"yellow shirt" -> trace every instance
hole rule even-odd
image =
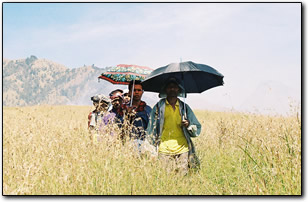
[[[181,124],[182,121],[179,108],[179,103],[178,99],[175,106],[175,110],[173,110],[173,108],[168,102],[166,98],[166,104],[165,108],[164,121],[163,130],[159,147],[159,152],[165,154],[179,154],[184,153],[189,151],[187,141],[184,135]]]

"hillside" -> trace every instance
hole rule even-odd
[[[127,86],[121,85],[114,85],[104,80],[98,81],[98,77],[105,69],[93,66],[85,66],[72,69],[65,66],[46,59],[40,59],[35,56],[31,56],[25,59],[12,60],[3,59],[3,106],[21,106],[42,105],[46,104],[51,105],[91,105],[90,96],[101,93],[107,95],[113,90],[118,88],[126,90]],[[145,93],[143,99],[149,104],[155,104],[157,95]]]
[[[113,90],[117,88],[126,89],[128,86],[120,85],[114,85],[104,80],[98,81],[98,77],[104,70],[104,68],[98,68],[93,65],[76,68],[69,68],[62,65],[46,59],[41,59],[34,56],[27,57],[29,58],[15,60],[3,59],[3,106],[18,106],[41,105],[45,104],[52,105],[92,105],[90,97],[96,94],[101,93],[107,95]],[[300,104],[300,93],[297,89],[293,89],[282,83],[270,81],[272,82],[261,82],[259,86],[254,90],[252,90],[250,95],[240,103],[233,103],[237,110],[246,112],[275,113],[285,114],[290,112],[290,101],[294,100]],[[225,94],[230,93],[224,88],[219,88],[216,94],[213,90],[203,94],[190,94],[186,101],[191,107],[198,109],[206,109],[220,111],[228,111],[231,100],[226,98]],[[145,92],[142,99],[152,106],[158,101],[158,97],[157,93]]]
[[[102,93],[101,90],[108,91],[115,87],[106,82],[98,83],[97,77],[102,73],[103,69],[93,66],[88,66],[72,69],[45,59],[39,59],[35,56],[24,59],[13,60],[3,59],[3,106],[21,106],[45,104],[55,105],[78,104],[91,104],[90,97],[97,93]],[[98,89],[94,88],[100,83],[100,88]]]

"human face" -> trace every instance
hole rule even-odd
[[[165,90],[167,95],[167,97],[177,97],[180,91],[180,89],[178,85],[174,83],[169,83],[171,84],[168,84]]]
[[[117,97],[113,99],[112,102],[113,108],[118,109],[122,103],[122,100],[118,97]]]
[[[125,103],[129,103],[130,102],[130,98],[129,93],[126,93],[122,96],[124,96],[124,101]]]
[[[104,102],[101,102],[98,108],[98,111],[103,111],[103,112],[108,110],[108,104]]]
[[[122,99],[121,96],[122,96],[121,92],[115,92],[111,97],[112,102],[111,103],[113,106],[113,108],[118,109],[122,103]]]
[[[137,101],[136,102],[140,101],[143,93],[143,90],[141,85],[138,84],[134,86],[133,99],[133,101]],[[131,93],[131,89],[130,88],[129,95],[131,95],[132,91]]]

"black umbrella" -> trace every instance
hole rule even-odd
[[[177,63],[172,63],[166,66],[161,67],[151,72],[145,79],[142,83],[144,91],[156,92],[161,93],[166,82],[169,78],[173,77],[177,79],[185,90],[185,94],[188,93],[201,93],[204,91],[217,86],[223,85],[223,75],[213,68],[209,66],[204,64],[200,64],[189,61],[185,62]]]
[[[174,77],[181,82],[184,88],[186,93],[200,93],[211,88],[218,86],[223,85],[223,75],[213,68],[207,65],[203,64],[199,64],[189,61],[188,62],[172,63],[166,66],[158,68],[150,73],[145,79],[142,83],[144,91],[157,92],[161,92],[163,86],[170,77]]]

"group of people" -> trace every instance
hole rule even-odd
[[[159,96],[161,99],[154,105],[153,109],[142,100],[143,90],[142,83],[138,80],[130,82],[127,90],[118,89],[111,92],[108,97],[104,95],[98,95],[91,97],[95,110],[89,114],[89,118],[88,126],[90,131],[98,131],[101,133],[109,133],[112,137],[113,133],[109,127],[104,127],[107,125],[115,125],[122,130],[120,137],[123,141],[126,137],[135,142],[138,149],[140,152],[146,143],[152,145],[156,152],[158,157],[169,170],[174,169],[187,173],[189,168],[195,168],[199,166],[199,161],[196,155],[195,148],[191,139],[200,135],[201,130],[201,126],[194,113],[188,105],[181,101],[178,97],[185,92],[179,81],[175,78],[171,78],[164,84]],[[126,124],[134,126],[129,129],[125,128]],[[109,128],[108,132],[104,128]]]

